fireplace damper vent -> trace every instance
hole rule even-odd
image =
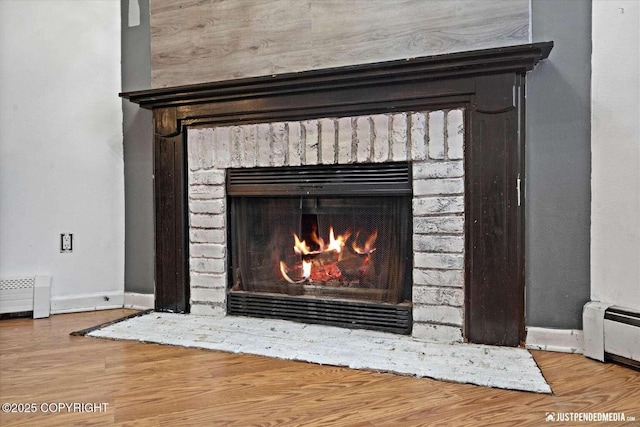
[[[231,196],[262,196],[266,194],[277,196],[283,195],[302,196],[311,194],[318,195],[408,195],[412,193],[410,164],[405,162],[393,163],[333,165],[288,167],[237,169],[229,169],[227,179],[227,194]]]
[[[281,295],[277,296],[269,295],[259,295],[241,292],[231,292],[228,299],[228,313],[232,315],[267,318],[275,318],[305,323],[320,324],[356,329],[367,329],[406,335],[411,334],[412,318],[411,305],[395,305],[333,300],[310,299]]]

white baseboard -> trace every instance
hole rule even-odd
[[[582,354],[584,350],[584,336],[582,330],[572,330],[534,327],[527,327],[526,344],[527,349],[548,351],[570,353],[577,353]]]
[[[89,311],[124,308],[124,292],[109,292],[56,297],[51,297],[51,314],[57,314]]]
[[[124,292],[124,308],[140,310],[153,309],[155,306],[155,298],[154,294],[144,294],[128,292]]]

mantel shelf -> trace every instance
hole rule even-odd
[[[248,78],[120,93],[120,96],[147,109],[182,106],[263,96],[320,91],[329,89],[336,90],[346,87],[362,87],[389,84],[472,77],[476,75],[493,74],[507,72],[525,73],[533,69],[539,61],[547,58],[553,46],[553,41],[529,44],[469,51],[375,63]]]

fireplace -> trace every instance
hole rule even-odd
[[[459,341],[516,346],[524,340],[524,142],[525,75],[552,51],[553,42],[547,42],[353,66],[126,93],[121,95],[154,111],[154,182],[156,225],[156,310],[226,316],[229,301],[244,291],[246,272],[234,283],[235,268],[242,268],[230,230],[229,208],[239,209],[233,195],[227,195],[228,170],[364,164],[410,163],[412,228],[411,307],[412,335],[442,341]],[[300,218],[292,228],[279,233],[310,243],[300,235],[314,229],[318,239],[331,240],[322,217],[312,211],[334,204],[344,207],[362,196],[321,195],[306,198],[296,195]],[[290,295],[319,289],[297,263],[306,257],[282,253],[274,274],[287,273],[292,291],[254,293],[313,300],[313,296]],[[404,302],[374,302],[369,299],[346,299],[334,294],[330,301],[402,307]],[[376,290],[376,285],[363,281],[369,288],[346,279],[336,288]],[[358,254],[350,241],[353,256],[377,254],[379,248],[371,243]],[[358,238],[366,240],[376,233],[365,219]],[[360,226],[353,224],[348,238],[354,240]],[[324,253],[317,242],[307,251]],[[345,233],[336,222],[333,234]],[[376,244],[380,243],[382,230],[377,230]],[[280,237],[264,237],[277,242]]]
[[[398,163],[331,165],[270,168],[227,169],[227,192],[229,211],[229,265],[230,286],[227,308],[228,314],[279,318],[314,323],[406,333],[411,332],[411,272],[413,255],[412,248],[411,182],[410,163]]]
[[[187,144],[191,312],[196,314],[260,316],[416,335],[449,342],[463,341],[464,310],[464,194],[465,110],[457,108],[447,110],[394,112],[342,117],[327,117],[294,121],[225,125],[188,129]]]

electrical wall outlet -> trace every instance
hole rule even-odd
[[[60,234],[60,252],[63,253],[71,253],[73,249],[73,234],[71,233],[64,233]]]

